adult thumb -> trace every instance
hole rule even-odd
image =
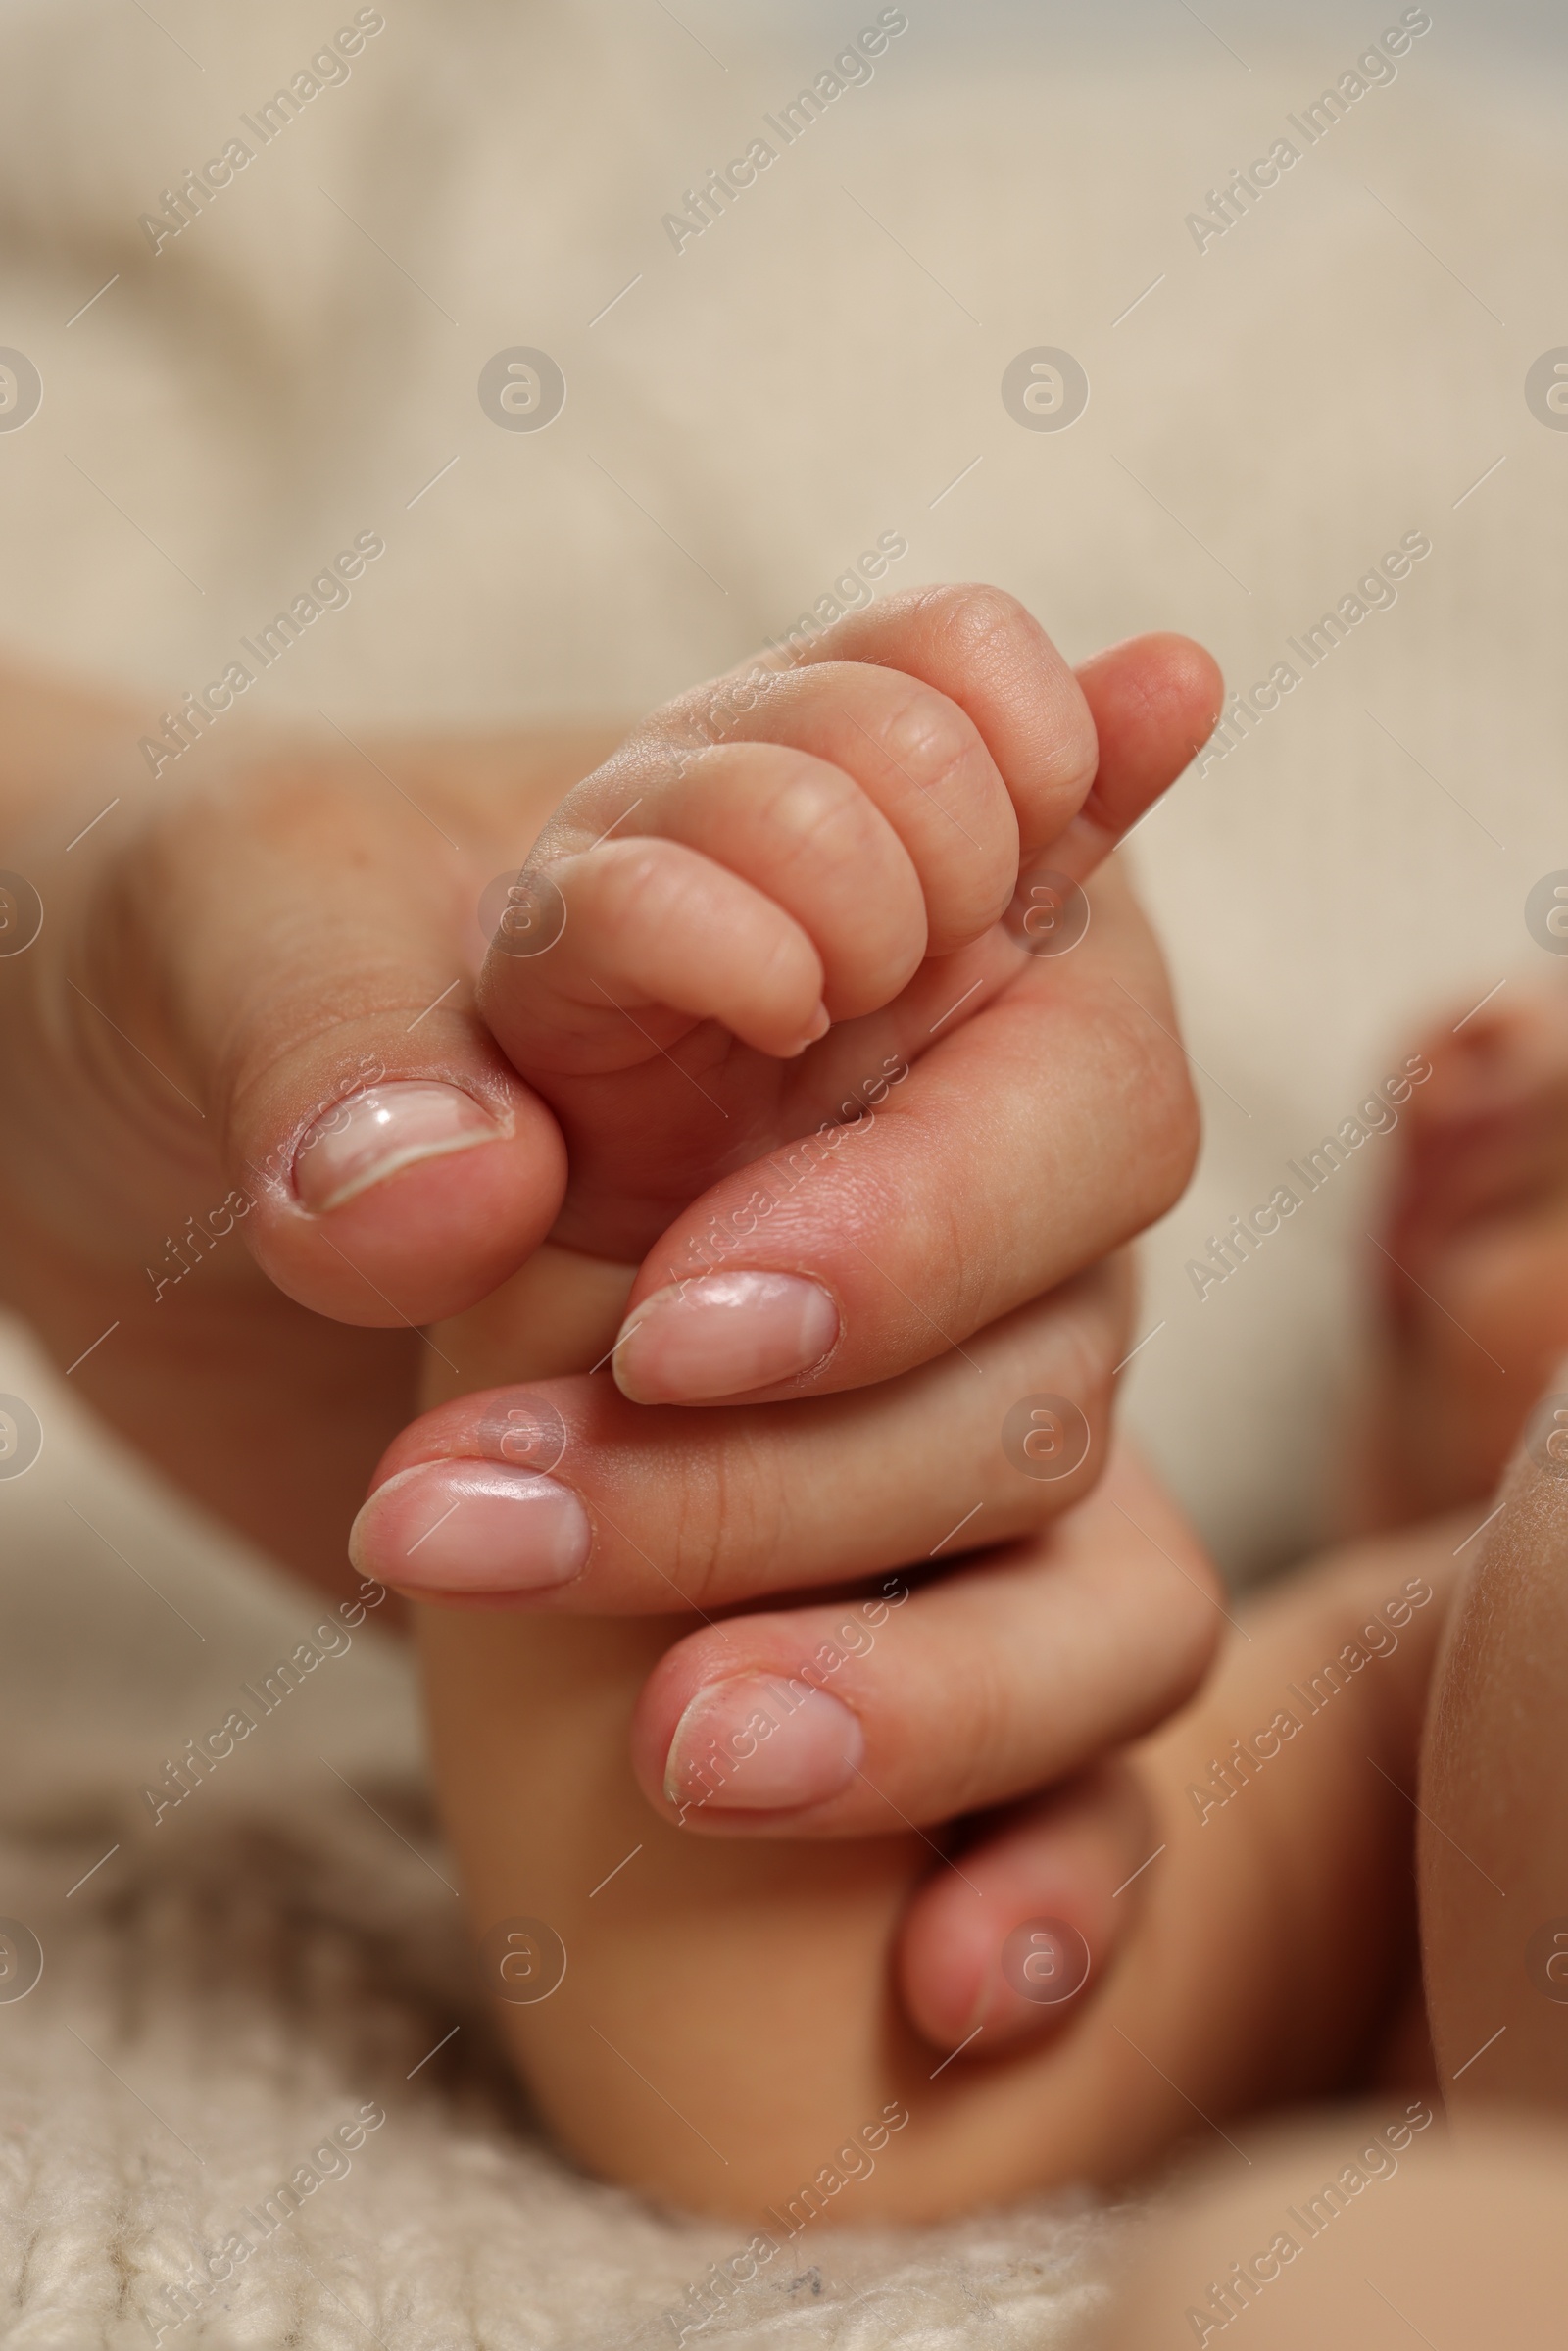
[[[305,757],[247,794],[198,797],[144,834],[134,853],[99,877],[115,905],[96,944],[111,938],[122,1032],[181,1093],[231,1184],[226,1204],[264,1272],[294,1300],[330,1317],[365,1326],[419,1325],[470,1306],[524,1262],[554,1223],[565,1184],[565,1151],[554,1118],[506,1061],[472,1008],[472,971],[482,947],[474,912],[489,857],[468,852],[422,811],[374,798],[332,759]]]

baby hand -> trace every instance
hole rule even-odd
[[[570,1170],[558,1242],[634,1263],[679,1208],[720,1176],[835,1116],[852,1077],[950,1037],[1017,971],[1021,949],[996,927],[1015,895],[1021,859],[1086,873],[1115,826],[1084,814],[1098,767],[1097,732],[1083,689],[1038,625],[1014,599],[993,589],[919,589],[838,624],[792,668],[760,659],[666,706],[567,796],[533,846],[480,978],[479,1008],[514,1066],[552,1106],[564,1134]]]

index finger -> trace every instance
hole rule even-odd
[[[1224,700],[1220,671],[1205,650],[1187,637],[1161,632],[1124,641],[1072,669],[1019,600],[997,588],[951,585],[913,590],[845,618],[795,656],[795,664],[858,661],[899,669],[939,690],[964,710],[979,731],[1015,803],[1023,857],[1049,845],[1063,853],[1055,861],[1080,882],[1201,748],[1217,720]]]

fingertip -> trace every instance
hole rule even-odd
[[[264,1176],[254,1195],[247,1238],[263,1270],[290,1298],[333,1319],[373,1327],[416,1326],[463,1311],[501,1283],[540,1245],[559,1212],[566,1176],[564,1148],[557,1123],[542,1103],[520,1087],[480,1097],[444,1080],[383,1085],[308,1128],[285,1174]]]
[[[1223,675],[1217,661],[1205,646],[1182,632],[1153,631],[1127,641],[1139,654],[1151,678],[1166,692],[1215,699],[1223,695]]]
[[[562,924],[547,954],[492,948],[479,977],[475,1002],[491,1033],[515,1067],[542,1085],[559,1076],[604,1075],[665,1052],[699,1022],[718,1021],[741,1043],[779,1060],[793,1058],[812,1041],[826,982],[821,955],[808,929],[761,888],[682,840],[650,833],[618,838],[556,860],[549,880],[562,908]]]
[[[953,1867],[927,1880],[906,1913],[899,1944],[898,1975],[910,2022],[934,2047],[980,2058],[1058,2031],[1081,2014],[1137,1913],[1141,1850],[1151,1833],[1142,1791],[1123,1768],[1109,1767],[1084,1781],[1016,1810],[1006,1825],[960,1855]]]
[[[1154,700],[1164,699],[1172,714],[1189,721],[1194,754],[1207,740],[1222,715],[1227,693],[1223,671],[1212,654],[1200,643],[1181,635],[1160,635],[1153,640],[1151,694]]]
[[[1106,649],[1078,667],[1077,675],[1092,710],[1099,738],[1102,776],[1120,767],[1139,774],[1157,771],[1169,780],[1209,736],[1221,713],[1225,695],[1223,674],[1211,654],[1197,641],[1175,632],[1151,632]]]
[[[901,1947],[899,1975],[908,2019],[931,2046],[945,2053],[982,2059],[1058,2031],[1077,2014],[1103,1958],[1072,1916],[1086,1906],[1067,1889],[1047,1909],[1031,1903],[1027,1915],[1004,1927],[1000,1917],[961,1916],[954,1903],[927,1917],[912,1910]]]
[[[1202,646],[1177,633],[1155,633],[1125,641],[1092,658],[1075,672],[1096,726],[1100,762],[1069,850],[1058,861],[1079,880],[1152,806],[1201,750],[1222,714],[1225,685],[1217,664]]]
[[[831,1025],[831,1017],[824,1002],[819,1001],[795,1057],[826,1035]]]

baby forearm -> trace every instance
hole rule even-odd
[[[1367,1546],[1304,1572],[1258,1610],[1202,1699],[1137,1754],[1160,1852],[1128,1894],[1143,1905],[1099,1989],[1058,2036],[1013,2057],[944,2059],[909,2029],[896,1998],[892,1960],[905,1906],[935,1865],[924,1837],[804,1843],[696,1839],[652,1815],[625,1763],[627,1728],[639,1687],[675,1626],[427,1613],[423,1632],[440,1777],[481,1934],[510,1919],[543,1919],[566,1947],[566,1978],[545,2001],[511,2001],[499,2011],[520,2066],[562,2135],[591,2168],[684,2202],[754,2219],[826,2205],[856,2181],[840,2216],[921,2218],[1087,2176],[1109,2180],[1154,2158],[1193,2126],[1195,2106],[1218,2122],[1266,2098],[1332,2088],[1349,2077],[1375,2037],[1408,1952],[1408,1859],[1414,1750],[1450,1541],[1408,1538]]]
[[[812,2177],[860,2124],[874,2123],[905,2082],[913,2035],[900,2027],[886,1987],[888,1944],[908,1889],[930,1855],[919,1837],[812,1843],[697,1839],[653,1815],[626,1761],[631,1711],[647,1673],[680,1627],[670,1620],[542,1619],[419,1610],[438,1776],[500,2021],[519,2067],[563,2140],[591,2168],[685,2204],[751,2215]],[[525,2000],[494,1971],[505,1937],[500,1921],[539,1918],[565,1945],[566,1976],[546,2000]]]
[[[1223,1664],[1198,1702],[1146,1749],[1146,1765],[1160,1792],[1169,1843],[1128,1969],[1148,2015],[1162,2016],[1189,2071],[1169,2070],[1207,2106],[1190,2069],[1199,2070],[1221,2110],[1336,2088],[1369,2057],[1413,1957],[1412,1853],[1416,1758],[1434,1655],[1452,1580],[1454,1526],[1446,1522],[1341,1550],[1297,1572],[1245,1616]]]
[[[895,2051],[916,2047],[887,1994],[887,1948],[907,1893],[932,1852],[919,1836],[809,1843],[696,1838],[654,1813],[631,1774],[628,1738],[633,1708],[653,1664],[697,1618],[578,1618],[425,1608],[416,1610],[437,1780],[498,2016],[516,2064],[563,2139],[592,2169],[684,2203],[751,2215],[811,2177],[897,2094]],[[469,1385],[504,1376],[545,1378],[599,1359],[614,1337],[633,1269],[585,1266],[546,1248],[513,1283],[442,1334]],[[542,1921],[547,1970],[564,1946],[566,1975],[545,1999],[522,1998],[553,1978],[529,1975],[539,1938],[508,1922]]]

